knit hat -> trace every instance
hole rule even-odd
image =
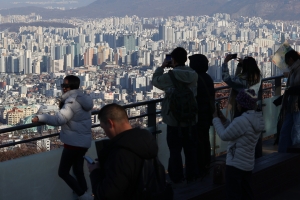
[[[252,89],[247,89],[245,90],[241,90],[238,94],[236,98],[236,102],[241,105],[241,107],[246,109],[251,110],[255,109],[256,103],[258,99],[257,100],[257,96],[255,96],[255,91]]]

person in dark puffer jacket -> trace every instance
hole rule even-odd
[[[126,199],[130,200],[134,199],[137,189],[139,179],[143,164],[144,159],[151,159],[157,157],[158,147],[154,136],[148,131],[144,129],[132,128],[130,124],[125,110],[122,106],[115,104],[110,104],[103,107],[98,114],[101,126],[106,134],[110,138],[109,142],[98,155],[102,155],[97,159],[100,161],[95,164],[88,164],[92,188],[96,200],[101,199],[110,200],[114,199],[119,200]]]
[[[281,112],[283,120],[283,123],[281,128],[279,141],[278,152],[282,153],[286,153],[289,147],[293,145],[300,144],[300,108],[299,101],[300,97],[298,87],[300,84],[300,60],[299,53],[294,50],[291,50],[285,54],[285,61],[288,66],[290,70],[289,76],[287,82],[287,89],[283,96]]]
[[[198,76],[197,89],[197,94],[196,98],[198,105],[198,121],[197,125],[199,136],[199,142],[197,150],[197,156],[199,168],[199,172],[200,176],[205,176],[209,171],[209,166],[211,159],[211,150],[209,136],[209,130],[212,123],[214,108],[215,96],[214,83],[210,75],[206,73],[208,69],[208,65],[209,61],[208,61],[207,57],[201,54],[195,54],[189,57],[190,63],[190,67],[197,72]]]

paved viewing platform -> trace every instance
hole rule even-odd
[[[256,199],[286,199],[288,200],[299,199],[300,179],[300,155],[298,148],[294,149],[293,153],[277,153],[277,147],[274,143],[274,134],[276,133],[277,121],[277,117],[279,113],[280,107],[276,107],[272,102],[281,94],[281,82],[282,76],[265,78],[261,81],[272,85],[267,88],[263,88],[259,96],[265,122],[265,129],[262,134],[263,139],[262,156],[256,160],[255,167],[253,171],[253,188]],[[73,194],[70,188],[58,177],[57,172],[59,162],[62,148],[36,154],[2,162],[0,162],[0,199],[7,200],[47,200],[60,199],[73,200]],[[161,103],[162,99],[154,100],[125,105],[124,109],[145,106],[146,113],[139,116],[131,117],[128,119],[147,118],[147,127],[156,137],[159,148],[158,157],[167,170],[169,154],[168,147],[166,143],[166,125],[157,121],[157,117],[160,116],[160,110],[157,109],[157,105]],[[193,183],[176,188],[174,199],[178,200],[185,199],[204,199],[221,200],[226,198],[226,194],[225,185],[217,185],[212,183],[212,169],[209,175],[204,178]],[[223,142],[216,134],[212,126],[210,132],[210,138],[212,150],[212,157],[216,160],[225,160],[227,146],[227,142]],[[58,133],[54,133],[40,137],[27,140],[23,140],[13,143],[0,145],[0,148],[26,143],[43,138],[57,137]],[[13,127],[0,130],[0,134],[34,127],[44,125],[42,124],[27,124],[19,126]],[[93,158],[97,157],[94,141],[87,155]],[[228,93],[229,86],[215,88],[217,94]],[[224,101],[229,96],[216,96],[217,101]],[[85,165],[85,174],[89,181],[87,167]],[[99,123],[95,123],[92,128],[99,127]],[[88,180],[88,189],[91,193],[91,187]],[[93,115],[97,115],[97,111],[93,111]]]
[[[280,165],[276,170],[269,168],[268,170],[274,171],[274,174],[269,174],[274,176],[275,184],[281,185],[285,185],[284,187],[276,189],[274,188],[269,188],[268,185],[261,185],[261,187],[266,189],[258,189],[257,182],[264,181],[268,182],[268,180],[258,180],[261,178],[254,175],[263,167],[265,167],[261,165],[267,165],[268,161],[274,163],[275,159],[280,163],[279,157],[272,159],[270,158],[276,156],[278,146],[274,144],[275,138],[270,138],[270,139],[263,141],[263,157],[259,158],[260,162],[266,162],[259,165],[257,161],[255,168],[253,172],[253,187],[254,191],[255,199],[274,200],[298,200],[300,193],[300,178],[299,173],[297,174],[299,178],[295,179],[292,183],[279,183],[280,181],[284,181],[280,176]],[[175,200],[190,199],[208,199],[217,200],[226,199],[225,190],[225,185],[218,185],[213,183],[213,169],[211,169],[209,175],[204,178],[193,183],[175,189]],[[225,155],[215,158],[218,160],[225,160]],[[298,163],[300,156],[296,155],[297,158],[293,161]],[[258,191],[263,191],[262,193],[258,194]],[[284,157],[288,157],[287,155],[283,155]],[[284,165],[286,163],[281,163]],[[265,166],[267,168],[269,166]],[[291,156],[294,157],[295,155]]]

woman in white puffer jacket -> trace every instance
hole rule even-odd
[[[54,115],[42,114],[44,115],[38,115],[32,119],[32,123],[41,122],[54,126],[61,126],[60,139],[64,144],[64,147],[59,166],[58,174],[79,197],[79,200],[89,200],[93,199],[92,196],[87,194],[87,185],[83,170],[84,159],[83,158],[91,144],[92,139],[91,134],[91,111],[93,107],[93,102],[91,98],[79,90],[80,80],[77,76],[69,75],[64,78],[64,82],[61,86],[63,93],[61,101],[59,106],[60,110]],[[69,173],[72,166],[76,179]]]
[[[250,90],[241,90],[236,97],[237,107],[242,114],[241,116],[234,118],[231,123],[222,115],[220,111],[216,111],[214,115],[213,124],[219,137],[224,141],[228,141],[227,155],[226,160],[226,190],[228,199],[232,200],[235,199],[253,199],[253,195],[251,187],[251,181],[252,171],[254,167],[254,161],[255,147],[261,133],[264,129],[264,122],[262,112],[255,111],[257,98],[254,90],[248,89]]]

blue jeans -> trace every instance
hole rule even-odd
[[[169,162],[168,169],[169,175],[171,180],[175,183],[182,181],[184,179],[183,168],[183,163],[181,153],[182,149],[184,150],[186,175],[187,180],[192,180],[198,177],[197,153],[197,146],[198,142],[197,133],[197,129],[196,125],[192,127],[190,132],[188,127],[175,127],[167,125],[167,142],[170,152]]]
[[[292,112],[287,112],[280,132],[280,137],[279,141],[278,152],[285,153],[287,152],[288,147],[293,146],[291,145],[299,144],[300,142],[300,112],[296,112],[290,113]]]

